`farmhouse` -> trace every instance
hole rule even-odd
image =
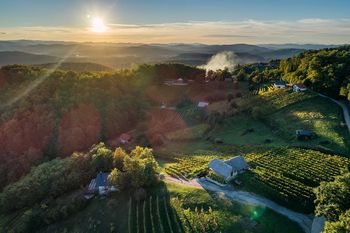
[[[241,156],[237,156],[225,161],[224,162],[229,165],[234,169],[232,170],[239,173],[241,172],[248,169],[249,167],[247,163],[243,157]]]
[[[274,84],[274,87],[279,89],[283,89],[286,88],[286,82],[282,80],[278,80],[280,81],[276,81]]]
[[[243,157],[241,156],[237,156],[225,161],[222,161],[218,159],[214,159],[209,163],[209,167],[215,174],[220,176],[224,178],[227,182],[235,178],[236,175],[248,169],[249,167],[247,163]]]
[[[92,193],[98,192],[99,195],[105,195],[109,192],[112,191],[110,192],[116,191],[116,189],[115,187],[108,184],[108,179],[109,173],[105,173],[101,172],[99,173],[98,173],[95,179],[92,179],[89,185],[88,190],[91,194]]]
[[[293,91],[296,92],[300,92],[308,90],[307,89],[307,87],[303,84],[294,84],[293,87]]]
[[[208,107],[209,103],[204,101],[200,101],[200,103],[199,101],[197,106],[200,108],[204,108]]]
[[[233,168],[229,165],[218,159],[213,159],[209,164],[208,166],[215,174],[224,178],[227,182],[233,179],[236,174],[234,173]]]
[[[315,136],[314,132],[306,130],[296,130],[296,136],[298,140],[308,140],[313,139],[311,138]]]

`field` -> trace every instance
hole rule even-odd
[[[260,194],[283,205],[295,210],[308,213],[312,211],[314,207],[313,202],[315,198],[313,188],[317,187],[321,181],[331,181],[333,177],[339,175],[344,168],[345,170],[350,163],[349,159],[342,157],[328,155],[317,151],[293,148],[281,148],[279,149],[271,149],[261,153],[257,152],[245,154],[245,157],[249,164],[252,170],[241,175],[237,178],[242,181],[242,185],[237,188]],[[187,180],[195,178],[200,173],[208,168],[208,164],[212,159],[217,158],[225,160],[233,156],[214,152],[208,152],[200,154],[183,155],[175,158],[173,163],[164,164],[164,171],[169,175],[175,178]]]
[[[216,231],[191,231],[194,232],[234,232],[257,233],[275,232],[296,233],[303,232],[296,223],[270,210],[265,208],[247,205],[243,205],[229,200],[219,195],[209,193],[204,190],[186,187],[177,185],[167,184],[167,188],[171,198],[171,202],[173,206],[177,211],[179,217],[183,220],[184,213],[189,221],[182,221],[184,229],[188,229],[189,228],[188,224],[195,215],[194,219],[201,219],[201,221],[196,220],[196,223],[192,224],[193,229],[196,229],[196,225],[206,222],[204,219],[215,219],[219,225],[219,229]],[[206,214],[198,217],[198,215],[202,210]]]
[[[321,181],[331,181],[334,176],[340,175],[341,171],[347,168],[350,163],[349,160],[343,157],[326,155],[320,152],[309,150],[286,148],[267,151],[264,153],[253,153],[244,155],[253,170],[242,175],[238,178],[244,182],[242,188],[248,191],[255,192],[265,196],[290,208],[304,212],[311,212],[313,209],[313,201],[315,197],[313,192],[313,188],[317,187]]]
[[[220,125],[211,132],[210,136],[214,138],[221,138],[225,144],[240,145],[258,145],[265,144],[268,146],[274,146],[287,145],[287,142],[276,134],[271,131],[271,129],[262,122],[256,120],[251,117],[244,114],[239,114],[232,117],[228,118],[224,121],[223,125]]]
[[[311,92],[299,93],[294,93],[287,90],[277,90],[263,93],[258,95],[243,99],[239,104],[240,105],[241,113],[225,120],[224,124],[217,127],[211,132],[211,137],[221,137],[225,143],[236,145],[262,145],[279,147],[282,146],[288,146],[307,147],[319,149],[336,153],[345,154],[350,150],[350,135],[346,127],[343,122],[342,112],[339,106],[327,99],[318,96]],[[295,131],[299,129],[312,130],[317,136],[315,139],[303,142],[296,140]]]
[[[166,233],[164,232],[175,233],[182,233],[183,231],[182,227],[179,221],[177,214],[173,208],[169,204],[167,196],[155,196],[150,196],[142,201],[138,201],[130,199],[129,203],[128,222],[128,233],[138,232],[137,233],[141,232],[145,233],[148,232],[152,233],[153,232]]]
[[[217,230],[211,232],[245,232],[250,233],[281,232],[284,227],[289,226],[285,233],[297,233],[302,232],[298,225],[268,209],[235,203],[213,194],[209,193],[204,190],[171,184],[165,184],[148,191],[147,196],[144,201],[137,201],[128,193],[118,193],[106,199],[93,199],[85,209],[66,220],[52,225],[39,231],[42,233],[51,232],[73,232],[77,233],[82,232],[124,232],[133,233],[135,232],[146,233],[208,232],[203,230],[205,226],[210,226],[213,230],[216,225]],[[198,221],[201,217],[204,221]],[[216,222],[212,222],[213,218]]]
[[[222,158],[222,156],[208,155],[196,155],[192,156],[183,156],[174,158],[175,162],[173,163],[169,163],[165,165],[165,172],[172,177],[186,180],[195,178],[199,173],[208,168],[208,164],[212,159],[217,158],[217,157]]]
[[[313,146],[326,149],[337,152],[344,153],[348,152],[350,148],[349,133],[343,122],[342,109],[329,100],[321,97],[316,97],[306,101],[298,103],[280,110],[268,116],[268,118],[273,126],[274,127],[280,129],[280,135],[289,140],[293,140],[295,137],[295,129],[304,129],[311,130],[316,133],[317,138],[311,141]],[[310,145],[310,142],[299,143],[304,146]]]

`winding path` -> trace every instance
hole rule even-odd
[[[175,179],[170,177],[166,177],[165,180],[169,182],[192,187],[199,187],[209,191],[211,191],[224,196],[230,199],[244,204],[248,204],[267,207],[280,214],[283,215],[299,224],[301,226],[305,233],[310,233],[313,219],[313,215],[307,215],[295,212],[277,204],[270,200],[252,193],[241,191],[235,191],[231,186],[227,186],[223,187],[216,185],[208,181],[204,178],[197,179],[190,181],[184,181]]]
[[[349,110],[346,104],[341,101],[339,101],[329,97],[322,94],[318,93],[319,96],[329,99],[337,104],[342,108],[345,122],[348,128],[348,129],[350,133],[350,117]]]

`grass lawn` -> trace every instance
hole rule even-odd
[[[276,146],[285,145],[288,143],[284,139],[273,133],[271,129],[262,122],[251,117],[245,114],[239,114],[225,120],[223,124],[215,128],[210,134],[211,137],[216,138],[221,138],[224,143],[236,145],[257,145],[266,144],[269,146]],[[264,140],[270,140],[268,144]]]
[[[41,233],[52,232],[73,232],[77,233],[82,232],[130,232],[151,233],[155,232],[166,233],[171,232],[175,233],[188,232],[184,226],[185,222],[178,216],[184,212],[188,214],[195,213],[196,209],[202,209],[206,212],[210,207],[217,218],[220,232],[271,233],[277,233],[281,232],[292,233],[298,233],[302,231],[297,224],[282,216],[266,208],[238,204],[227,199],[213,194],[200,189],[171,184],[165,184],[148,191],[145,201],[137,202],[134,198],[130,205],[131,194],[125,193],[118,193],[108,198],[104,199],[94,198],[85,209],[66,220],[49,226],[49,227],[40,230]],[[177,209],[172,206],[175,199],[181,204],[181,210]]]
[[[41,231],[39,232],[47,233],[51,232],[55,233],[70,232],[80,233],[89,232],[128,232],[128,213],[129,207],[128,205],[130,197],[129,193],[117,193],[110,198],[104,199],[94,198],[90,203],[85,209],[66,220],[49,226]]]
[[[168,142],[160,147],[154,148],[155,154],[159,157],[171,159],[176,155],[187,154],[191,154],[199,150],[211,150],[213,146],[212,143],[209,142],[203,139],[197,139],[199,140],[182,141],[178,141]]]
[[[181,201],[183,208],[188,208],[193,211],[196,208],[208,209],[210,207],[218,217],[221,232],[234,232],[257,233],[278,233],[282,232],[289,233],[294,233],[303,232],[301,228],[297,224],[286,218],[268,209],[249,205],[243,205],[229,200],[223,197],[209,193],[205,190],[171,184],[167,184],[167,188],[171,198],[175,198],[175,197]]]
[[[283,90],[273,92],[265,93],[261,95],[250,97],[244,101],[245,112],[233,116],[225,120],[223,124],[216,127],[210,134],[213,138],[217,137],[223,139],[224,143],[235,145],[262,145],[272,147],[288,146],[309,147],[331,151],[336,153],[345,154],[350,150],[350,135],[346,127],[343,122],[343,114],[341,108],[330,100],[317,96],[312,93],[293,93]],[[308,141],[300,141],[296,140],[295,131],[299,129],[311,130],[316,133],[317,137]],[[254,119],[252,114],[246,113],[251,109],[258,109],[259,113]]]
[[[344,154],[350,150],[350,135],[347,128],[342,124],[343,120],[343,113],[341,108],[330,100],[320,97],[314,97],[314,98],[291,105],[281,109],[281,110],[267,116],[268,121],[270,121],[273,126],[279,130],[278,134],[282,136],[292,144],[304,146],[314,146],[340,153],[344,153]],[[310,141],[302,142],[295,140],[295,130],[302,129],[310,130],[316,133],[317,137]]]

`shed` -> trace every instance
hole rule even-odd
[[[124,133],[119,136],[119,141],[121,144],[125,144],[129,143],[132,138],[132,137],[131,135],[127,133]]]
[[[308,140],[313,139],[311,138],[315,136],[315,133],[311,131],[307,130],[296,130],[296,136],[298,140]]]
[[[224,162],[232,167],[233,171],[238,172],[244,171],[245,170],[249,168],[249,167],[247,163],[243,157],[239,155],[240,156],[236,156],[228,160],[224,161]]]
[[[307,88],[304,84],[298,83],[300,84],[294,84],[293,87],[293,91],[296,92],[300,92],[308,90],[307,89]]]
[[[200,108],[204,108],[208,107],[209,103],[207,102],[202,101],[198,102],[198,105],[196,105]]]
[[[277,88],[282,89],[286,88],[286,82],[282,80],[278,80],[280,81],[276,81],[274,84],[274,87]]]
[[[108,186],[108,179],[109,173],[105,173],[102,172],[98,173],[95,180],[96,184],[96,187],[104,187]]]
[[[117,188],[111,185],[109,185],[108,180],[109,173],[107,173],[101,172],[97,174],[95,179],[92,179],[88,187],[87,194],[92,194],[98,192],[99,195],[105,195],[109,192],[113,192],[117,191]]]
[[[231,166],[218,159],[213,159],[209,164],[208,166],[215,174],[220,176],[224,178],[227,181],[231,180],[232,178],[235,174]]]

